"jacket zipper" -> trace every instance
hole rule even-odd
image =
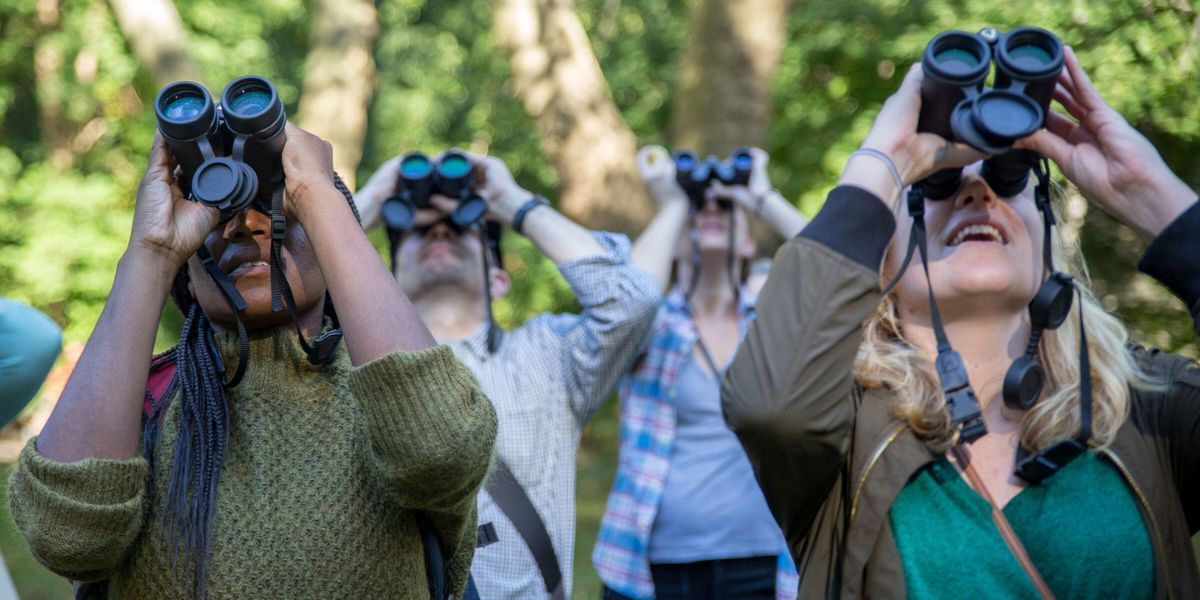
[[[1157,520],[1143,492],[1134,479],[1122,460],[1110,448],[1103,448],[1102,451],[1118,469],[1134,492],[1150,521],[1154,544],[1159,556],[1162,557],[1162,565],[1166,595],[1167,598],[1173,598],[1169,568],[1169,561],[1162,543],[1161,536]]]
[[[852,497],[850,516],[850,523],[854,521],[856,514],[859,499],[867,478],[869,474],[887,448],[900,434],[906,427],[905,423],[896,427],[876,448],[872,453],[865,467],[856,484]]]

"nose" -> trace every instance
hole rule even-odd
[[[256,210],[248,209],[236,214],[226,222],[223,232],[224,237],[232,242],[249,237],[257,237],[270,234],[270,217]]]
[[[955,200],[955,209],[963,208],[975,202],[982,202],[985,207],[999,198],[986,182],[979,172],[964,172],[962,186]]]
[[[427,241],[452,241],[457,238],[458,234],[449,224],[444,221],[440,221],[432,226],[425,236]]]
[[[700,212],[712,215],[720,215],[721,212],[719,208],[718,197],[712,188],[710,188],[705,191],[704,200],[700,208]]]

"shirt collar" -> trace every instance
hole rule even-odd
[[[485,319],[472,333],[465,337],[456,340],[452,340],[452,343],[459,344],[468,349],[475,357],[479,361],[486,361],[490,356],[487,341],[489,324]],[[504,334],[503,329],[497,328],[497,332],[498,342],[502,342]]]

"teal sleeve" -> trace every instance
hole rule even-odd
[[[55,323],[40,311],[10,299],[0,298],[0,427],[12,420],[35,395],[60,352],[61,346],[61,331]]]

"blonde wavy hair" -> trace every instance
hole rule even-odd
[[[1045,331],[1039,345],[1038,359],[1045,371],[1045,382],[1040,400],[1020,419],[1021,444],[1036,451],[1077,435],[1080,427],[1079,394],[1079,310],[1083,310],[1087,332],[1093,399],[1093,442],[1107,448],[1128,416],[1131,388],[1158,387],[1135,362],[1128,345],[1129,333],[1124,324],[1104,308],[1091,291],[1090,280],[1078,242],[1067,244],[1057,226],[1051,235],[1056,268],[1074,277],[1082,291],[1083,303],[1077,295],[1069,316],[1058,329]],[[860,384],[869,389],[889,389],[893,395],[891,414],[905,422],[933,451],[946,451],[954,442],[955,434],[930,356],[905,339],[898,315],[894,291],[882,300],[874,314],[867,319],[855,363],[855,374]],[[1061,215],[1064,194],[1058,186],[1053,186],[1052,197],[1056,212]],[[911,268],[920,268],[917,255]]]

